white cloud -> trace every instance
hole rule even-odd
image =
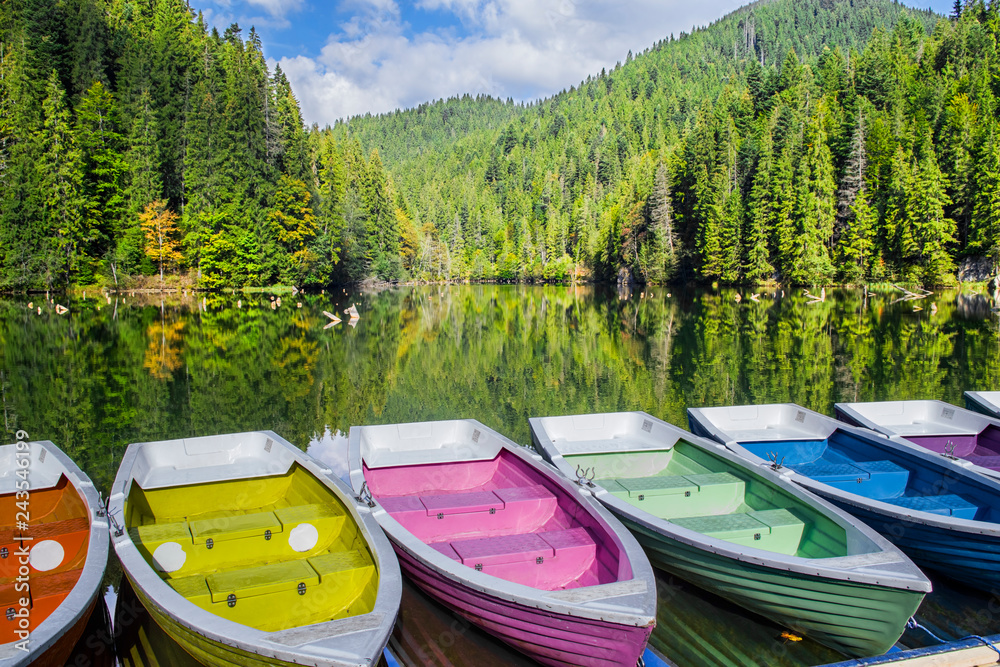
[[[314,436],[307,447],[306,453],[332,469],[335,475],[349,484],[348,447],[348,436],[340,431],[332,432],[327,426],[324,433],[318,437]]]
[[[745,3],[741,0],[624,0],[615,3],[604,0],[418,0],[418,11],[450,12],[462,23],[466,34],[460,36],[449,30],[429,31],[413,34],[403,22],[395,0],[349,0],[339,8],[350,13],[316,58],[301,56],[279,59],[301,104],[305,121],[322,125],[356,114],[385,112],[448,96],[485,93],[503,98],[532,99],[553,94],[623,60],[628,50],[640,51],[668,35],[709,23]],[[282,0],[254,0],[279,4]]]

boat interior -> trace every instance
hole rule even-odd
[[[132,481],[125,507],[126,528],[140,552],[165,582],[191,602],[221,617],[267,632],[370,613],[375,605],[379,575],[367,542],[347,509],[333,491],[298,463],[294,463],[282,474],[143,489],[137,479]]]
[[[365,464],[363,471],[368,487],[385,510],[415,537],[454,561],[506,580],[544,590],[560,590],[607,583],[633,578],[630,566],[617,540],[600,522],[582,508],[577,498],[507,449],[494,450],[493,458],[370,468]]]
[[[1000,499],[986,487],[975,484],[958,476],[946,476],[938,465],[918,459],[900,456],[892,449],[837,428],[825,438],[799,438],[740,441],[740,445],[761,459],[777,459],[786,467],[800,474],[839,489],[908,509],[961,519],[1000,521]]]
[[[657,517],[707,536],[771,552],[808,558],[844,557],[848,553],[845,529],[822,514],[765,479],[749,474],[726,460],[681,439],[668,449],[651,450],[639,444],[630,452],[628,437],[618,437],[609,444],[609,452],[566,455],[568,463],[593,470],[594,482],[622,500]]]
[[[22,597],[29,599],[30,627],[35,628],[49,616],[69,594],[79,579],[86,561],[90,534],[89,514],[85,501],[65,475],[60,475],[56,484],[46,488],[32,488],[27,496],[17,497],[16,492],[0,494],[0,605],[6,612],[0,622],[0,644],[19,640],[14,631],[20,627],[18,614]],[[19,579],[19,569],[22,564],[18,551],[22,545],[29,549],[30,572],[27,576],[27,590],[23,590],[24,578]],[[22,521],[26,521],[28,526],[19,528]]]
[[[847,406],[870,423],[891,429],[892,433],[932,451],[949,454],[986,468],[1000,471],[1000,428],[981,415],[969,412],[940,401],[894,401],[890,402],[852,403]],[[850,415],[838,408],[837,417],[849,423],[859,423]]]

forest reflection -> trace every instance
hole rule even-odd
[[[830,290],[823,301],[800,292],[675,289],[658,287],[621,292],[596,286],[461,285],[404,287],[368,292],[350,291],[282,296],[223,294],[171,297],[103,296],[75,299],[62,316],[45,299],[0,299],[0,376],[6,429],[25,429],[33,439],[51,439],[70,453],[106,492],[128,442],[270,428],[302,447],[353,425],[473,417],[523,443],[529,442],[528,416],[639,409],[684,426],[687,406],[793,401],[829,413],[835,401],[934,398],[960,403],[964,389],[1000,389],[1000,330],[994,296],[952,290],[905,302],[898,291]],[[353,328],[346,320],[331,327],[325,311],[338,314],[355,303],[361,317]]]

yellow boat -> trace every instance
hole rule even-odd
[[[131,587],[157,624],[194,658],[209,666],[291,665],[368,666],[378,663],[398,613],[401,590],[399,567],[387,540],[372,518],[368,504],[358,499],[328,470],[270,431],[134,444],[128,447],[108,500],[113,543]]]

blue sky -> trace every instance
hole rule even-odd
[[[203,0],[197,2],[211,24],[223,29],[235,21],[247,32],[255,25],[271,65],[279,64],[290,79],[307,123],[329,124],[342,117],[410,107],[425,101],[467,93],[527,100],[546,97],[624,59],[628,51],[640,52],[663,37],[709,23],[744,4],[749,0],[420,0],[413,2],[391,0]],[[949,13],[953,0],[906,0],[907,5]]]

